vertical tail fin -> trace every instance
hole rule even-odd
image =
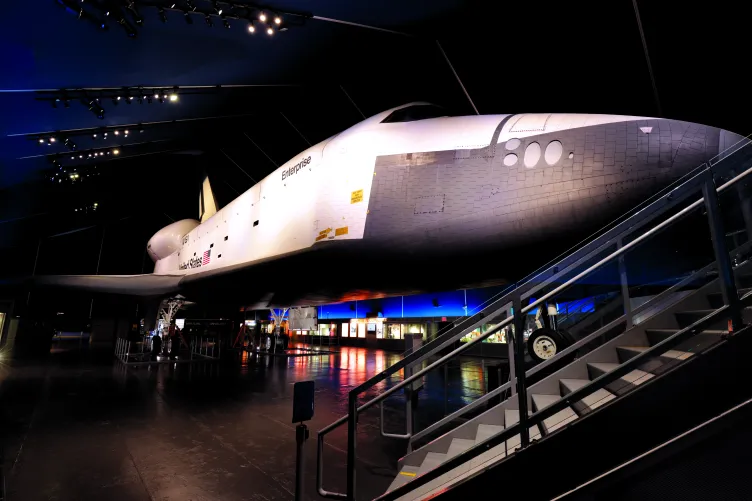
[[[201,186],[199,198],[199,219],[202,223],[214,215],[217,211],[217,206],[213,191],[209,180],[208,175],[204,174]]]

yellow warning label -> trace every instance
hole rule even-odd
[[[319,241],[323,239],[327,238],[327,235],[325,234],[323,234],[316,237],[315,241]]]
[[[348,234],[348,228],[346,225],[345,227],[337,228],[335,231],[335,236],[345,235]]]
[[[416,473],[412,472],[400,471],[400,474],[405,476],[414,477],[416,476]]]
[[[328,229],[322,230],[318,233],[321,235],[325,235],[333,230],[330,228],[326,228]]]
[[[363,201],[363,190],[361,189],[362,190],[353,191],[351,194],[351,204],[357,203]]]

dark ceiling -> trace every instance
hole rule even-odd
[[[479,113],[570,112],[664,116],[715,125],[745,134],[752,132],[745,56],[748,8],[716,1],[697,7],[676,0],[638,1],[661,107],[654,97],[632,0],[565,2],[462,2],[458,0],[353,2],[326,0],[284,0],[263,6],[282,13],[284,32],[249,34],[248,21],[234,17],[259,14],[243,0],[219,3],[230,26],[229,30],[215,14],[209,27],[200,12],[216,12],[211,1],[195,0],[190,25],[181,11],[190,9],[188,1],[133,1],[144,20],[140,27],[121,0],[18,0],[2,5],[0,96],[0,254],[0,276],[30,272],[39,240],[57,249],[83,247],[98,250],[103,230],[116,235],[109,266],[99,272],[139,273],[141,252],[149,235],[172,220],[198,216],[198,173],[208,171],[220,198],[233,198],[302,150],[384,109],[416,100],[436,102],[460,113],[475,113],[453,73],[455,69]],[[178,100],[138,104],[137,95],[171,94],[177,85]],[[88,265],[70,268],[49,265],[49,272],[93,272],[88,256]],[[105,113],[101,120],[81,102],[98,98]],[[137,35],[131,38],[117,21],[121,11]],[[62,144],[65,137],[77,144],[75,155]],[[166,22],[161,22],[158,7],[165,7]],[[85,7],[83,20],[73,11]],[[437,39],[454,67],[448,65]],[[371,29],[356,23],[403,33]],[[81,176],[70,183],[73,170]],[[135,98],[127,105],[126,91]],[[110,98],[122,95],[116,106]],[[93,12],[100,20],[86,19]]]

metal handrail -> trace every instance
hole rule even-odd
[[[535,287],[531,280],[514,290],[488,307],[506,306],[513,297],[539,290],[588,257],[616,243],[615,237],[622,237],[637,230],[667,210],[688,198],[708,182],[708,173],[711,180],[713,174],[707,164],[703,164],[694,171],[695,175],[671,191],[667,197],[656,200],[579,250],[563,259],[561,263],[569,261],[565,269],[559,272],[559,266],[552,266],[546,270],[553,268],[554,274]],[[323,436],[331,430],[349,420],[348,445],[348,462],[354,460],[354,427],[357,420],[357,413],[366,410],[429,371],[445,363],[513,321],[514,317],[510,316],[485,333],[466,343],[445,356],[362,405],[358,407],[357,396],[403,367],[424,359],[465,334],[458,334],[429,350],[417,350],[389,368],[350,391],[349,397],[348,414],[319,432],[320,448],[323,448]],[[520,308],[520,314],[526,313],[588,274],[614,259],[666,226],[696,208],[704,201],[702,197],[625,245],[618,245],[615,251],[525,307]],[[752,169],[747,169],[740,174],[714,190],[717,194],[748,175]],[[339,498],[342,494],[323,491],[321,474],[318,480],[318,489],[322,496]],[[348,472],[348,492],[353,490],[350,470]],[[481,323],[486,314],[480,311],[477,323]],[[634,217],[642,213],[643,217],[638,221],[633,221]],[[527,421],[526,416],[521,416],[521,423]],[[319,463],[319,470],[323,469],[323,464]],[[502,307],[498,307],[493,312],[498,312]],[[320,452],[320,461],[324,458]],[[536,276],[542,276],[545,271]]]
[[[702,331],[719,320],[733,314],[729,306],[725,305],[715,311],[623,363],[613,370],[600,376],[541,410],[530,415],[527,420],[527,427],[539,425],[546,419],[608,385],[642,365],[659,353],[663,353]],[[375,499],[382,501],[396,499],[415,489],[420,487],[520,433],[522,420],[446,461],[433,469],[417,477],[411,481]],[[752,304],[752,291],[740,298],[740,305],[745,306]],[[735,335],[745,334],[752,330],[752,325],[739,331]]]
[[[511,381],[487,393],[469,404],[446,416],[440,420],[409,437],[399,437],[402,438],[410,438],[414,442],[487,402],[487,401],[513,387]],[[706,266],[694,272],[633,310],[630,314],[633,316],[658,303],[672,293],[690,283],[698,277],[707,273],[715,267],[715,263],[711,263]],[[627,320],[627,315],[623,314],[590,334],[557,353],[557,357],[564,357],[574,352]],[[554,357],[546,360],[526,371],[526,378],[535,375],[559,359]],[[744,249],[752,247],[752,242],[747,242],[732,251],[732,253],[737,253]]]

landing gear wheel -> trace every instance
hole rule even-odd
[[[567,344],[563,337],[557,332],[546,328],[542,328],[533,332],[527,340],[528,353],[535,363],[540,363],[553,357],[559,352],[563,350]]]

